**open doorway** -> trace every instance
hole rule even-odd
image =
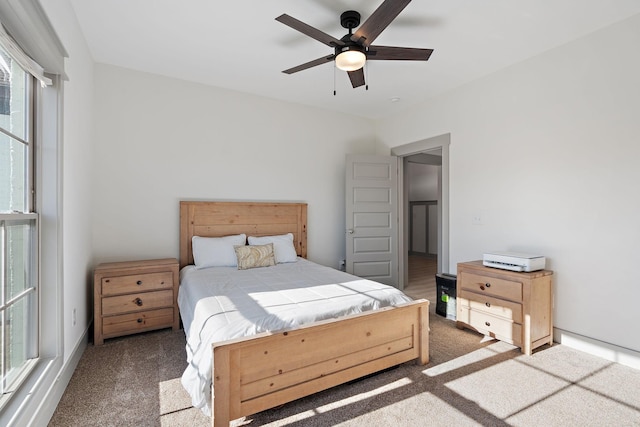
[[[391,153],[402,160],[398,162],[400,178],[398,195],[399,219],[399,244],[400,288],[413,297],[434,300],[436,292],[435,277],[436,272],[448,272],[449,266],[449,151],[450,135],[446,134],[393,148]],[[417,221],[424,221],[416,227]]]
[[[406,245],[408,272],[406,284],[404,291],[414,298],[425,298],[432,301],[436,294],[435,275],[438,271],[437,263],[439,246],[438,241],[438,215],[441,195],[440,182],[442,163],[441,148],[404,157],[404,172],[407,189],[404,205],[408,210],[407,220],[408,224],[408,241]]]

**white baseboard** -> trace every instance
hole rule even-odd
[[[554,328],[554,341],[583,352],[611,361],[640,370],[640,352],[615,345],[587,337],[557,328]]]
[[[90,325],[84,332],[67,361],[61,368],[55,380],[47,392],[41,403],[35,411],[28,425],[33,426],[44,426],[48,425],[57,407],[76,368],[88,344],[88,338]]]

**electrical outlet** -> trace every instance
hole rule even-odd
[[[77,315],[76,308],[73,308],[72,311],[72,326],[76,326],[77,320]]]
[[[476,214],[472,216],[472,224],[475,225],[481,225],[482,223],[482,217],[478,214]]]

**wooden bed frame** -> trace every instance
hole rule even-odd
[[[212,344],[213,365],[212,380],[212,426],[228,426],[231,420],[256,413],[411,360],[425,365],[429,360],[429,300],[419,300],[406,304],[310,324],[298,328],[267,333]],[[307,205],[302,203],[180,201],[180,267],[192,264],[191,236],[217,237],[241,233],[256,236],[292,233],[298,255],[307,258]]]

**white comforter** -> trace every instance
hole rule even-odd
[[[197,269],[193,266],[182,268],[178,301],[187,341],[186,345],[188,365],[182,376],[182,384],[191,396],[193,405],[210,416],[212,354],[211,343],[264,332],[289,328],[316,321],[367,311],[411,301],[409,297],[392,287],[354,276],[299,258],[297,262],[281,264],[271,267],[239,270],[235,267],[220,267]]]

